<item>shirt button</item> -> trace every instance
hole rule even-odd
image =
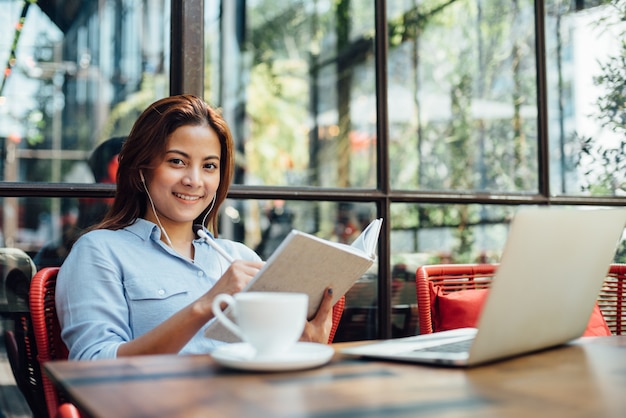
[[[198,277],[202,277],[204,276],[204,272],[202,271],[198,271],[197,273]]]
[[[159,293],[157,294],[161,296],[165,295],[165,290],[163,289],[159,289],[157,293]]]

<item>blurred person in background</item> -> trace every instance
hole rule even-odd
[[[102,220],[112,203],[114,198],[80,198],[78,202],[78,217],[63,216],[61,220],[62,230],[60,238],[43,246],[33,259],[38,270],[44,267],[59,266],[63,263],[73,244],[80,234],[87,228]],[[119,162],[118,157],[126,137],[120,136],[110,138],[100,143],[92,152],[87,162],[92,173],[95,183],[115,184]]]

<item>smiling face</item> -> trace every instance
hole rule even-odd
[[[208,125],[191,126],[187,125],[178,128],[168,137],[164,155],[154,164],[155,168],[150,172],[145,173],[147,187],[153,202],[158,218],[165,229],[169,231],[181,227],[192,232],[191,223],[211,204],[220,183],[220,165],[221,145],[216,133]],[[152,209],[149,205],[144,215],[145,219],[159,224]]]

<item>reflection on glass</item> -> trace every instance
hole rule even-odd
[[[8,181],[83,182],[85,173],[77,168],[76,162],[84,161],[99,143],[110,137],[127,134],[138,114],[156,97],[167,95],[168,75],[165,68],[169,31],[163,30],[169,26],[168,1],[91,1],[77,2],[73,8],[61,2],[33,2],[10,0],[4,2],[0,12],[0,21],[5,39],[17,40],[6,28],[15,28],[24,6],[29,5],[21,26],[19,43],[5,42],[0,45],[0,55],[4,63],[13,61],[13,69],[7,75],[0,97],[0,137],[9,139],[4,141],[7,152],[15,153],[15,160],[10,161],[5,168],[3,180]],[[14,61],[8,59],[14,54]]]
[[[538,188],[537,177],[537,116],[534,1],[526,0],[513,2],[501,0],[440,2],[432,0],[419,2],[388,2],[389,48],[388,58],[390,142],[389,147],[391,185],[397,189],[463,190],[522,192],[536,192]]]
[[[156,98],[168,95],[167,51],[169,42],[169,0],[132,0],[121,2],[112,0],[75,2],[70,5],[65,2],[6,0],[0,8],[0,61],[4,67],[2,89],[0,93],[0,145],[3,157],[1,181],[34,182],[68,182],[72,183],[109,182],[92,171],[88,161],[94,149],[112,137],[127,135],[138,114]],[[35,204],[26,204],[30,199],[5,198],[3,202],[2,233],[6,245],[31,249],[49,242],[63,240],[63,234],[82,222],[82,218],[97,207],[71,199],[39,199]],[[42,232],[45,224],[49,232]]]
[[[376,128],[373,2],[364,0],[318,1],[293,0],[283,1],[279,8],[273,0],[246,2],[245,10],[227,2],[206,2],[207,83],[206,99],[222,107],[242,154],[240,175],[235,177],[235,183],[281,186],[303,186],[371,188],[376,187]]]
[[[372,220],[376,218],[376,209],[374,204],[342,202],[267,200],[249,200],[245,201],[230,199],[223,204],[220,210],[220,223],[219,236],[243,242],[258,253],[263,259],[267,259],[292,229],[296,229],[332,241],[350,244]]]
[[[489,263],[498,262],[506,239],[509,223],[518,207],[513,206],[483,205],[461,205],[411,204],[397,203],[392,205],[392,232],[391,241],[393,265],[402,264],[408,265],[413,272],[422,264],[454,263]]]
[[[551,189],[555,195],[603,195],[610,196],[623,195],[626,188],[626,156],[624,152],[626,127],[626,60],[626,45],[623,41],[626,31],[626,23],[623,18],[626,11],[626,2],[622,0],[599,0],[572,3],[558,0],[547,0],[545,10],[546,50],[551,168]]]

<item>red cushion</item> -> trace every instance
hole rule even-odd
[[[478,321],[479,315],[487,296],[487,289],[480,289],[457,291],[444,295],[441,288],[437,288],[436,293],[431,286],[431,301],[432,311],[433,331],[436,332],[466,327],[475,327]]]
[[[607,324],[598,304],[596,303],[589,322],[583,336],[611,336],[612,334]]]
[[[440,286],[436,290],[430,283],[433,330],[435,332],[466,327],[475,327],[478,321],[479,315],[488,293],[488,289],[479,289],[465,290],[453,292],[444,295]],[[589,322],[583,336],[610,336],[611,333],[602,314],[598,305],[596,303]]]

